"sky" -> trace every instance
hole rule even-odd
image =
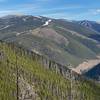
[[[71,20],[87,20],[100,21],[100,0],[0,0],[0,18],[1,16],[12,15],[16,15],[14,14],[21,15],[27,15],[40,16],[44,16],[54,18],[66,19]]]

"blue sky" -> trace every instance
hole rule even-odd
[[[56,18],[62,18],[70,20],[85,20],[83,19],[91,20],[100,21],[100,0],[0,0],[0,16],[10,15],[15,14],[23,14],[39,16],[39,15],[44,16]]]

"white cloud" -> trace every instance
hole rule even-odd
[[[93,15],[97,15],[100,14],[100,9],[91,9],[90,11]]]
[[[56,13],[46,14],[41,15],[44,16],[53,18],[57,18],[60,19],[58,18],[65,19],[74,19],[76,15],[72,16],[74,15],[64,12],[60,12]]]
[[[0,11],[0,17],[7,15],[12,15],[19,14],[23,14],[23,11],[18,11],[20,10],[16,11],[18,10],[4,10]]]
[[[100,9],[97,9],[96,12],[99,13],[100,13]]]

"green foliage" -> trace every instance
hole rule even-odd
[[[9,66],[6,65],[5,62],[3,62],[1,63],[0,61],[0,100],[16,100],[16,85],[15,81],[16,79],[13,75],[12,71],[9,67]]]
[[[23,77],[23,79],[27,81],[30,85],[33,85],[34,82],[35,87],[33,88],[36,92],[36,93],[40,99],[41,100],[64,100],[68,99],[68,95],[70,95],[70,80],[66,79],[60,74],[56,73],[56,71],[54,70],[50,70],[42,66],[42,64],[37,60],[32,58],[32,56],[29,56],[23,52],[26,52],[16,47],[15,46],[12,50],[12,47],[5,43],[2,44],[4,45],[0,44],[0,53],[2,50],[3,54],[2,58],[0,61],[0,100],[16,100],[16,69],[17,71],[16,66],[18,67],[19,75],[19,77]],[[96,85],[92,82],[84,80],[79,80],[81,81],[76,81],[73,86],[73,88],[75,91],[74,95],[76,95],[74,98],[74,100],[80,100],[81,96],[85,99],[82,100],[100,100],[100,86],[98,85]],[[84,93],[84,97],[83,95]]]

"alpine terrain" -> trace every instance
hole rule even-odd
[[[9,15],[4,17],[0,17],[0,100],[100,100],[100,23],[98,22],[85,20],[81,21],[71,21],[63,19],[55,19],[41,16],[21,15]]]

